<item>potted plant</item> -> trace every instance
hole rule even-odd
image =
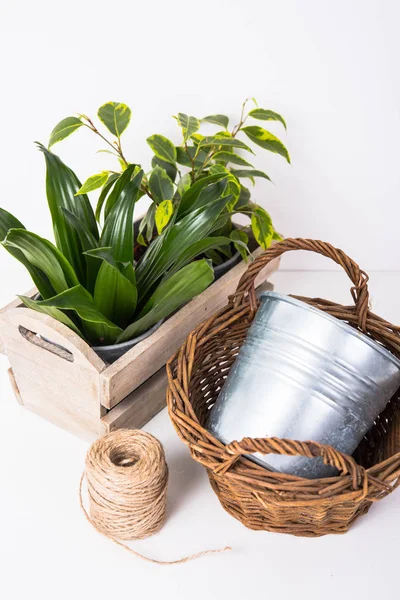
[[[233,267],[216,284],[219,263],[231,261],[237,251],[246,259],[249,253],[247,231],[231,222],[235,214],[242,213],[250,217],[253,233],[261,247],[266,248],[277,235],[267,212],[252,201],[249,192],[241,183],[242,174],[229,166],[242,159],[235,149],[249,152],[250,148],[236,137],[240,132],[255,137],[255,129],[244,127],[244,107],[240,123],[230,132],[218,132],[210,138],[199,134],[200,121],[178,113],[177,120],[182,129],[182,145],[176,146],[162,135],[149,136],[148,141],[154,152],[151,169],[145,173],[139,164],[127,161],[120,139],[130,121],[130,109],[124,104],[108,103],[99,109],[98,116],[115,139],[109,139],[84,115],[64,119],[53,129],[48,147],[38,144],[45,157],[47,199],[53,225],[55,244],[27,230],[20,220],[0,208],[0,238],[4,247],[28,269],[37,289],[0,311],[2,346],[11,363],[10,375],[17,396],[26,406],[69,430],[84,436],[97,435],[117,426],[141,426],[164,405],[165,374],[162,368],[171,354],[196,324],[220,307],[221,299],[233,292],[244,269],[243,263]],[[82,185],[75,174],[50,148],[80,127],[86,127],[105,141],[113,154],[119,159],[118,168],[92,175]],[[152,202],[144,217],[134,221],[138,199],[146,194]],[[226,117],[214,114],[201,121],[228,125]],[[96,189],[100,190],[97,207],[93,210],[87,194]],[[270,139],[271,150],[286,155],[283,143]],[[259,172],[248,168],[246,176],[259,176]],[[263,274],[264,279],[277,267],[275,263]],[[284,121],[275,112],[268,118]]]

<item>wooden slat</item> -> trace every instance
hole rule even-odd
[[[102,422],[109,431],[122,428],[141,428],[161,410],[166,406],[166,399],[167,377],[165,367],[164,367],[130,394],[125,399],[112,409],[102,418]]]
[[[106,408],[111,409],[162,367],[181,344],[193,328],[209,316],[226,304],[228,296],[234,292],[241,277],[247,267],[246,263],[241,262],[170,318],[156,331],[152,335],[135,346],[100,374],[100,396],[101,402]],[[265,267],[259,276],[256,283],[260,286],[278,267],[280,260],[276,259]],[[256,256],[263,251],[259,249],[254,252]]]

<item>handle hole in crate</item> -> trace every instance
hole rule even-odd
[[[72,353],[68,350],[62,346],[53,342],[34,332],[20,325],[18,328],[20,335],[29,342],[47,351],[52,353],[69,362],[74,362],[74,357]]]

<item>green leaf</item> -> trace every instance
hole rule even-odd
[[[191,135],[191,139],[194,145],[196,146],[203,140],[205,136],[198,133],[195,133]]]
[[[98,247],[98,241],[85,227],[78,217],[63,207],[63,212],[68,220],[75,229],[79,237],[83,251],[85,252]],[[92,293],[93,292],[96,279],[99,268],[99,262],[88,256],[85,257],[86,267],[86,289]]]
[[[180,218],[191,210],[202,190],[211,183],[213,183],[225,177],[225,173],[217,173],[204,178],[203,178],[194,183],[183,195],[180,203],[178,209],[178,218]]]
[[[119,138],[130,122],[131,116],[131,111],[129,107],[123,103],[109,102],[100,107],[98,110],[98,117],[111,133]]]
[[[47,298],[53,296],[55,292],[44,272],[33,265],[26,259],[24,253],[17,248],[11,246],[5,247],[8,252],[15,258],[23,264],[28,271],[39,292],[43,298]],[[0,240],[4,240],[6,237],[10,229],[25,229],[24,225],[15,217],[10,213],[0,208]]]
[[[169,274],[173,274],[180,270],[185,265],[192,262],[197,257],[207,253],[211,250],[219,249],[223,246],[230,245],[231,241],[229,237],[223,236],[206,237],[196,242],[190,246],[182,253],[177,261],[169,272]]]
[[[205,206],[193,211],[172,226],[168,226],[163,233],[155,238],[138,264],[136,270],[139,295],[139,301],[147,300],[148,294],[152,292],[162,276],[172,267],[189,246],[207,236],[215,227],[215,222],[232,197],[228,196],[219,199]]]
[[[78,284],[79,282],[71,265],[59,250],[49,241],[31,232],[24,229],[10,229],[3,243],[6,248],[15,248],[21,251],[28,262],[44,272],[56,293],[62,292],[70,287]]]
[[[237,229],[233,229],[230,235],[230,239],[233,241],[235,249],[239,252],[244,261],[247,262],[248,255],[250,254],[248,247],[247,248],[249,239],[247,234],[243,230]]]
[[[259,206],[255,205],[253,208],[253,213],[251,217],[251,225],[254,236],[257,242],[263,249],[267,249],[271,244],[273,237],[274,230],[271,218],[269,214],[264,209]]]
[[[244,206],[250,202],[251,195],[250,192],[245,186],[241,185],[240,188],[240,193],[239,198],[236,205],[236,210]]]
[[[200,121],[195,117],[187,115],[183,113],[177,113],[179,114],[175,117],[179,125],[182,129],[184,143],[186,143],[189,138],[195,133],[197,132],[200,126]]]
[[[181,165],[191,168],[192,164],[189,154],[194,161],[195,168],[199,168],[203,165],[207,155],[204,151],[199,151],[196,157],[196,153],[197,149],[192,146],[188,146],[186,151],[183,147],[176,147],[177,157],[176,162]]]
[[[49,141],[48,145],[49,149],[53,144],[62,140],[70,135],[80,127],[84,124],[79,118],[75,117],[67,117],[58,123],[51,132]]]
[[[122,174],[118,175],[112,190],[108,196],[107,199],[104,210],[104,220],[106,220],[110,212],[114,206],[126,186],[132,178],[140,169],[136,164],[131,164]]]
[[[149,180],[149,189],[156,203],[160,203],[165,200],[169,200],[173,198],[174,192],[174,186],[170,178],[167,173],[162,167],[156,166],[151,173]]]
[[[100,218],[103,205],[107,198],[115,183],[119,179],[119,175],[113,172],[109,177],[107,181],[104,185],[97,202],[95,216],[97,221],[100,222]]]
[[[276,241],[282,241],[284,239],[274,228],[272,239]]]
[[[248,126],[241,129],[249,138],[253,142],[259,146],[265,149],[278,154],[284,157],[290,164],[290,157],[288,152],[286,148],[282,142],[275,136],[271,133],[264,129],[258,126]]]
[[[97,276],[94,291],[94,301],[98,309],[112,322],[123,328],[131,321],[135,311],[137,300],[137,292],[135,276],[135,272],[132,263],[123,263],[116,261],[111,248],[98,248],[84,253],[95,260],[99,259],[103,261]]]
[[[157,157],[171,164],[175,164],[177,157],[177,152],[175,147],[173,143],[169,140],[163,136],[158,134],[155,134],[147,138],[147,142]]]
[[[155,222],[158,234],[160,235],[167,225],[171,218],[173,213],[173,205],[172,201],[167,199],[160,203],[156,209],[155,218]]]
[[[139,230],[138,241],[142,246],[147,244],[142,244],[139,238],[143,233],[146,228],[146,239],[148,243],[152,240],[154,231],[155,221],[155,214],[157,206],[155,203],[152,203],[147,211],[145,215],[141,220],[139,226]]]
[[[131,339],[139,335],[147,330],[160,320],[168,316],[181,306],[202,292],[211,284],[214,279],[214,274],[213,270],[205,259],[199,261],[193,262],[187,265],[161,283],[146,304],[141,312],[137,321],[127,327],[118,338],[117,343]]]
[[[248,113],[248,115],[256,119],[260,120],[264,120],[269,121],[267,120],[277,121],[281,122],[286,130],[286,123],[282,116],[277,113],[273,111],[260,108],[255,108]]]
[[[152,167],[160,166],[162,168],[166,171],[172,182],[175,182],[176,177],[177,173],[177,167],[173,164],[168,162],[161,159],[156,156],[153,156],[151,163]]]
[[[267,174],[259,170],[253,169],[231,169],[231,173],[237,177],[240,178],[247,178],[260,177],[268,180],[271,181],[271,180]]]
[[[88,193],[101,187],[108,181],[109,171],[104,171],[89,177],[75,194],[75,196]]]
[[[41,301],[34,300],[28,297],[20,295],[19,298],[23,303],[26,307],[41,313],[48,315],[67,326],[71,329],[77,334],[81,337],[83,337],[83,335],[79,329],[73,321],[61,310],[57,308],[50,306],[43,306]]]
[[[242,157],[232,152],[222,151],[213,155],[213,160],[236,164],[244,166],[252,167],[254,166]]]
[[[214,115],[210,115],[205,117],[200,120],[203,122],[205,122],[219,125],[227,129],[229,124],[229,119],[227,116],[220,114],[216,114]]]
[[[189,173],[186,173],[179,181],[178,183],[177,190],[180,196],[182,197],[185,192],[191,187],[191,177]]]
[[[121,334],[122,329],[115,325],[104,316],[95,305],[93,298],[89,292],[80,285],[77,285],[49,299],[42,301],[34,301],[37,310],[48,307],[63,310],[71,310],[75,311],[81,320],[85,336],[93,345],[102,344],[110,344],[115,343],[117,338]]]
[[[250,147],[240,140],[230,137],[226,137],[221,135],[221,136],[206,137],[201,141],[200,146],[203,147],[209,146],[228,147],[235,147],[243,149],[248,151],[254,154]]]
[[[117,261],[126,262],[133,262],[134,240],[134,232],[133,221],[134,207],[139,194],[143,173],[141,169],[130,182],[130,177],[136,165],[130,165],[119,180],[126,177],[128,180],[122,188],[114,205],[107,216],[105,222],[100,241],[100,246],[105,247],[112,247],[114,256]],[[118,184],[114,187],[113,194],[116,189]]]
[[[66,218],[62,210],[64,208],[76,215],[97,240],[99,236],[95,216],[87,195],[75,196],[81,184],[74,172],[63,163],[60,158],[48,150],[43,145],[38,144],[39,149],[44,153],[47,168],[46,179],[46,186],[47,198],[52,220],[56,245],[72,266],[80,282],[85,285],[86,265],[79,238],[74,228]]]

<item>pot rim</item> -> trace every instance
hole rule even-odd
[[[334,324],[338,328],[359,339],[394,363],[396,367],[400,370],[400,360],[382,345],[377,342],[372,338],[352,327],[348,324],[315,307],[308,304],[291,296],[272,291],[265,291],[260,294],[260,299],[270,297],[280,300],[316,314]]]
[[[110,351],[118,349],[130,349],[134,345],[142,341],[154,333],[161,325],[165,319],[161,319],[150,328],[138,336],[124,342],[117,344],[102,345],[90,346],[95,351]]]

